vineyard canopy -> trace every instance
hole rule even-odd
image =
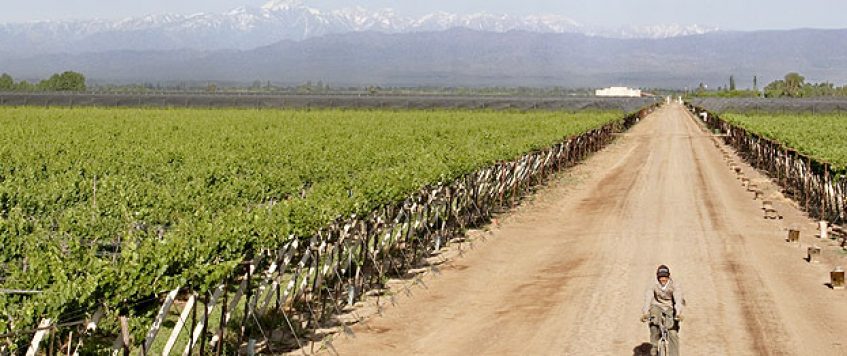
[[[727,113],[720,116],[729,122],[783,144],[813,158],[818,161],[831,163],[835,170],[844,171],[847,166],[847,112],[826,114],[798,113],[783,114],[771,113],[749,113],[745,114]]]
[[[447,181],[485,167],[621,119],[623,111],[589,111],[574,113],[535,111],[529,113],[450,110],[418,111],[352,110],[251,110],[40,108],[0,108],[0,226],[1,262],[4,288],[44,291],[28,296],[0,295],[0,313],[20,327],[35,324],[36,319],[103,304],[117,305],[189,284],[200,292],[214,287],[253,249],[278,246],[292,235],[308,236],[335,219],[371,211],[383,204],[397,201],[429,184]]]

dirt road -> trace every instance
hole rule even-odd
[[[646,326],[639,321],[642,298],[658,264],[668,264],[674,277],[686,287],[688,308],[680,335],[684,355],[847,355],[847,292],[826,288],[831,263],[806,264],[802,248],[784,243],[786,224],[797,223],[803,228],[803,244],[814,242],[812,222],[784,203],[779,205],[786,217],[785,221],[763,220],[759,202],[741,186],[709,136],[703,133],[680,105],[670,105],[657,111],[604,151],[593,156],[575,172],[539,192],[537,200],[521,208],[475,250],[443,267],[441,274],[426,279],[426,287],[417,287],[411,297],[403,297],[383,314],[353,328],[355,338],[336,337],[334,348],[342,355],[638,355],[649,336]],[[829,261],[845,261],[832,253]]]

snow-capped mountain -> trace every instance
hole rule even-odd
[[[69,69],[84,73],[94,83],[166,83],[172,85],[188,82],[201,83],[213,82],[250,84],[257,80],[292,86],[311,81],[329,83],[333,86],[441,86],[530,86],[598,87],[612,83],[626,86],[671,87],[683,88],[701,82],[724,86],[729,72],[748,81],[757,75],[761,83],[775,80],[792,71],[798,71],[811,77],[838,83],[847,82],[847,30],[813,30],[721,32],[667,39],[618,39],[591,37],[579,34],[552,34],[532,32],[486,32],[455,28],[449,30],[394,34],[374,32],[353,32],[315,38],[304,41],[284,41],[251,50],[239,51],[112,51],[93,53],[40,55],[16,59],[0,58],[0,72],[7,72],[20,79],[38,80]]]
[[[637,26],[627,26],[614,29],[601,29],[595,32],[585,31],[584,34],[605,37],[625,39],[635,39],[639,38],[658,39],[697,35],[701,35],[719,31],[718,27],[712,27],[697,25],[692,25],[684,26],[675,24],[669,25]]]
[[[235,49],[242,50],[268,45],[283,40],[297,41],[329,34],[368,31],[391,33],[402,33],[426,31],[438,31],[459,27],[482,31],[501,32],[516,30],[545,33],[580,33],[595,36],[621,38],[663,38],[705,33],[718,30],[710,27],[676,25],[604,29],[585,26],[566,17],[557,15],[515,16],[484,13],[466,15],[438,12],[419,17],[402,16],[390,9],[371,10],[360,7],[331,10],[311,8],[299,1],[285,0],[273,0],[258,8],[245,6],[220,14],[199,13],[190,15],[155,15],[117,20],[48,21],[13,24],[0,24],[0,51],[20,55],[43,53],[76,53],[121,50],[167,50],[182,49],[205,50]]]

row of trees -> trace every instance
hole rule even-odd
[[[781,80],[775,81],[767,85],[764,89],[765,97],[811,97],[834,96],[847,96],[847,86],[836,87],[834,84],[826,82],[820,83],[809,83],[805,82],[805,77],[797,73],[789,73]]]
[[[71,71],[67,71],[60,74],[54,74],[50,77],[37,83],[33,83],[23,80],[16,82],[12,76],[6,73],[0,74],[0,91],[86,91],[86,79],[84,75],[80,73]]]
[[[807,83],[804,76],[793,72],[787,74],[784,78],[770,83],[760,91],[758,87],[758,78],[753,76],[753,90],[737,89],[735,77],[730,75],[728,85],[724,87],[719,86],[714,90],[709,90],[704,83],[700,83],[699,87],[691,95],[702,97],[724,97],[728,98],[737,97],[766,97],[770,98],[789,97],[797,98],[806,97],[847,96],[847,86],[838,87],[831,83],[826,82],[820,83]]]
[[[833,83],[805,83],[805,77],[797,73],[788,73],[783,79],[775,81],[765,86],[762,93],[758,88],[758,77],[753,77],[753,90],[737,90],[735,76],[730,76],[729,83],[726,87],[719,87],[715,90],[708,90],[702,82],[698,88],[693,94],[697,96],[735,97],[757,97],[763,95],[767,97],[808,97],[831,96],[847,96],[847,86],[836,87]],[[7,73],[0,75],[0,91],[83,91],[87,89],[85,76],[79,72],[67,71],[36,83],[31,83],[24,80],[17,82]],[[520,95],[557,94],[563,95],[573,92],[569,90],[523,88],[494,88],[466,90],[460,88],[442,89],[432,90],[439,93],[450,92],[462,94],[474,93],[479,94],[507,93]],[[331,92],[331,88],[322,82],[315,84],[308,82],[295,88],[297,92],[308,93],[326,93]],[[270,82],[265,85],[260,81],[256,81],[251,89],[271,89]],[[370,93],[386,91],[386,89],[373,87],[367,89]],[[215,92],[220,88],[211,83],[205,90]]]
[[[726,87],[719,86],[714,90],[708,90],[707,86],[702,81],[692,95],[699,97],[712,97],[733,98],[742,97],[751,98],[760,97],[761,93],[758,89],[758,80],[757,76],[753,76],[753,90],[738,90],[737,87],[736,80],[733,74],[729,78],[729,83]]]

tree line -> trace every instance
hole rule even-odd
[[[805,77],[796,72],[792,72],[785,75],[783,79],[777,80],[768,84],[760,91],[758,87],[758,78],[754,76],[753,81],[753,88],[748,90],[736,88],[735,76],[730,76],[728,85],[723,87],[719,86],[714,90],[708,90],[704,83],[700,83],[699,87],[688,95],[700,97],[722,97],[726,98],[743,97],[790,98],[815,97],[843,97],[847,96],[847,85],[840,87],[828,82],[816,83],[807,83]]]
[[[847,86],[836,87],[834,84],[828,82],[818,83],[809,83],[805,82],[805,77],[797,73],[789,73],[781,80],[775,81],[767,85],[764,89],[764,93],[766,97],[814,97],[837,96],[847,96]]]
[[[66,72],[54,74],[48,78],[36,83],[32,83],[25,80],[17,81],[7,73],[0,74],[0,91],[16,91],[23,92],[46,91],[86,91],[86,79],[84,75],[80,73],[71,71]]]
[[[730,76],[728,85],[710,90],[702,83],[690,95],[701,97],[766,97],[770,98],[789,97],[808,97],[847,96],[847,85],[838,87],[829,82],[815,83],[807,83],[805,77],[792,71],[782,79],[771,82],[760,91],[758,87],[758,78],[754,76],[752,90],[737,90],[735,76]],[[25,80],[17,81],[10,75],[6,73],[0,74],[0,91],[32,92],[41,91],[87,91],[86,78],[82,73],[71,71],[54,74],[47,79],[32,83]],[[571,89],[555,88],[477,88],[473,89],[457,88],[404,88],[393,89],[389,88],[369,87],[367,91],[373,93],[377,92],[392,93],[412,93],[430,92],[442,94],[448,93],[459,94],[486,94],[537,95],[542,94],[551,95],[567,95],[580,91]],[[333,91],[329,86],[319,82],[315,85],[310,82],[295,88],[297,92],[310,93],[328,93]],[[251,89],[271,89],[269,81],[266,88],[261,81],[256,81]],[[205,90],[215,92],[220,88],[215,85],[210,84]]]

